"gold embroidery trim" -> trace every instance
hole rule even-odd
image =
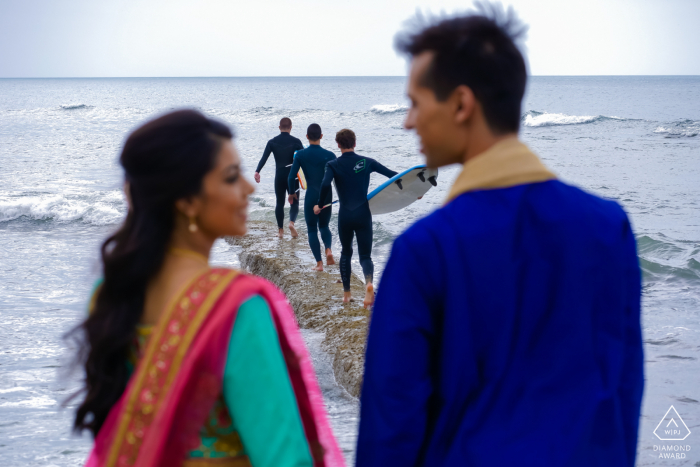
[[[191,458],[184,461],[181,467],[210,467],[214,466],[221,467],[251,467],[251,464],[247,456],[239,456],[231,458]]]
[[[212,273],[212,269],[207,269],[204,273],[198,274],[186,283],[170,301],[153,334],[150,338],[141,364],[138,368],[135,381],[130,393],[115,436],[109,451],[106,466],[113,466],[117,462],[121,446],[127,435],[134,435],[127,432],[134,415],[134,407],[143,387],[144,380],[155,365],[153,358],[170,323],[171,319],[184,295],[199,281],[214,280],[221,281],[208,293],[206,298],[199,307],[185,334],[187,345],[178,348],[170,366],[166,379],[167,383],[161,389],[160,394],[167,391],[187,350],[189,344],[213,305],[225,288],[238,273],[237,271],[230,271],[224,274]],[[217,279],[212,279],[213,275],[217,275]],[[203,276],[210,274],[209,278]]]

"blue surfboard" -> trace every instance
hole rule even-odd
[[[437,185],[438,169],[429,169],[424,165],[419,165],[402,172],[388,180],[368,194],[368,198],[370,209],[373,215],[385,214],[397,211],[406,207],[424,196],[430,188]]]
[[[378,215],[390,213],[404,208],[421,198],[425,195],[430,188],[437,185],[438,169],[427,169],[425,165],[419,165],[398,174],[385,182],[368,194],[367,198],[369,202],[370,209],[373,215]],[[321,207],[325,208],[338,203],[338,199],[332,203]]]

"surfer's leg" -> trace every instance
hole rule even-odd
[[[374,301],[373,278],[374,266],[371,257],[373,234],[372,217],[368,208],[367,212],[362,214],[362,219],[356,226],[356,230],[359,258],[365,279],[366,289],[366,294],[364,302],[365,309],[372,305]]]
[[[275,209],[275,213],[278,229],[283,230],[285,200],[287,192],[287,181],[284,177],[284,171],[277,171],[275,177],[274,185],[276,200]]]
[[[299,209],[299,191],[295,191],[296,192],[288,194],[297,194],[297,197],[293,201],[290,206],[290,212],[289,210],[290,220],[289,229],[293,238],[297,238],[298,234],[295,228],[295,223],[298,215]],[[288,192],[289,189],[288,184],[288,179],[289,173],[291,169],[287,168],[284,172],[284,180],[285,192]],[[298,181],[295,185],[294,189],[298,189]],[[285,200],[287,197],[285,195]]]
[[[318,217],[318,226],[325,249],[331,249],[332,245],[332,235],[329,226],[330,221],[332,212],[332,205],[329,208],[323,209]]]
[[[298,218],[299,208],[299,197],[295,198],[290,207],[290,221],[292,222],[296,222],[297,216]],[[299,193],[298,191],[297,194]]]
[[[342,210],[339,214],[338,226],[339,232],[339,237],[342,249],[341,248],[340,268],[341,278],[345,294],[344,301],[349,301],[351,269],[351,259],[353,251],[352,246],[353,237],[354,233],[350,222],[346,222]]]
[[[307,229],[309,245],[317,263],[316,270],[323,270],[320,243],[318,238],[317,229],[319,222],[319,216],[315,215],[313,211],[313,201],[307,202],[305,199],[304,213]]]

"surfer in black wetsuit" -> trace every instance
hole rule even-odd
[[[377,172],[389,178],[398,174],[390,170],[375,160],[355,153],[356,138],[353,130],[343,129],[336,134],[336,141],[342,153],[340,157],[327,163],[318,202],[313,211],[318,215],[325,206],[322,202],[331,191],[331,183],[334,179],[340,205],[338,216],[338,231],[341,244],[340,270],[344,291],[344,304],[351,300],[350,286],[352,248],[353,234],[357,237],[360,262],[366,282],[365,309],[374,303],[373,276],[373,263],[371,257],[373,228],[367,195],[371,172]]]
[[[329,226],[332,210],[330,206],[318,215],[314,213],[314,206],[318,203],[321,186],[327,161],[336,160],[335,154],[321,147],[320,143],[323,136],[320,125],[314,123],[307,128],[307,137],[309,141],[309,147],[297,152],[288,179],[288,186],[291,193],[297,183],[297,174],[302,168],[306,181],[306,193],[304,207],[304,216],[307,227],[309,245],[317,263],[314,270],[323,271],[323,267],[320,244],[318,237],[319,230],[325,247],[327,265],[335,264],[331,249],[332,243],[332,236]],[[332,191],[328,191],[327,198],[322,199],[323,206],[332,202]],[[293,197],[298,197],[299,192],[289,195],[291,203]]]
[[[257,183],[260,183],[260,172],[267,161],[271,152],[274,156],[276,168],[274,184],[276,199],[275,214],[279,231],[279,238],[283,237],[284,206],[287,192],[291,195],[295,193],[297,187],[294,187],[294,191],[288,191],[288,186],[287,182],[295,152],[304,148],[300,140],[290,135],[292,127],[291,119],[285,117],[280,120],[279,128],[281,133],[273,139],[269,140],[266,146],[262,157],[257,167],[254,178]],[[290,222],[289,227],[292,237],[296,238],[298,235],[294,225],[299,211],[299,201],[298,196],[291,201],[290,214]]]

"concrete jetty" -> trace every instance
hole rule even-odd
[[[299,228],[299,238],[290,240],[288,232],[284,239],[277,239],[277,225],[267,221],[249,221],[247,236],[227,239],[228,243],[241,247],[240,262],[243,269],[271,281],[285,293],[293,308],[300,327],[326,333],[322,348],[332,356],[335,380],[353,396],[359,397],[364,366],[364,353],[370,312],[361,306],[364,295],[364,283],[354,275],[351,280],[352,295],[356,301],[346,304],[342,304],[343,292],[338,265],[325,267],[323,272],[312,271],[311,267],[315,264],[309,248],[305,228]],[[334,257],[339,260],[340,252],[335,250]]]

